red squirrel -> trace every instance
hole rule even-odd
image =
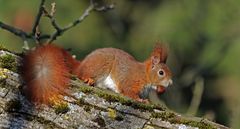
[[[167,57],[167,49],[160,44],[155,46],[151,55],[148,59],[143,62],[140,62],[126,52],[122,50],[114,48],[107,48],[97,49],[85,57],[82,61],[78,61],[71,56],[68,52],[57,46],[48,44],[46,45],[39,46],[28,52],[23,59],[23,78],[26,83],[24,90],[28,98],[34,102],[44,103],[48,103],[52,100],[58,99],[58,98],[67,87],[70,80],[68,75],[74,74],[88,84],[98,86],[102,88],[109,89],[115,92],[139,101],[144,100],[139,97],[140,92],[146,87],[151,87],[161,94],[172,82],[171,78],[172,74],[166,63]]]

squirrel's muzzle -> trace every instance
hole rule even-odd
[[[167,87],[173,84],[173,83],[172,79],[167,79],[169,80],[164,80],[161,85],[158,85],[156,89],[157,93],[164,93],[165,92]]]

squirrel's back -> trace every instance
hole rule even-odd
[[[122,50],[114,48],[101,48],[103,49],[98,49],[94,51],[88,55],[82,60],[78,70],[79,72],[78,77],[84,80],[85,80],[90,78],[97,82],[94,83],[104,88],[109,88],[114,91],[117,92],[121,92],[119,89],[119,85],[123,85],[120,83],[129,83],[126,81],[130,80],[134,80],[133,81],[138,78],[140,79],[145,77],[138,77],[141,76],[145,76],[145,72],[144,63],[139,62],[132,56],[126,52]],[[135,72],[138,71],[137,73]]]
[[[88,55],[87,55],[85,59],[90,58],[93,56],[98,56],[96,55],[107,57],[114,57],[114,59],[119,58],[123,58],[121,59],[136,61],[135,58],[126,52],[120,49],[114,48],[99,48],[101,49],[97,49],[92,52]]]
[[[78,70],[81,77],[82,76],[90,76],[90,75],[81,75],[84,74],[88,74],[88,73],[92,76],[96,76],[100,74],[105,76],[104,74],[108,75],[115,67],[123,66],[125,67],[126,65],[126,68],[124,68],[120,71],[126,71],[129,65],[130,66],[139,63],[135,60],[136,59],[126,52],[122,50],[114,48],[100,48],[102,49],[98,49],[92,52],[84,58],[81,62],[81,64]],[[96,77],[92,77],[94,78]]]

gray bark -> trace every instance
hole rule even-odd
[[[7,55],[14,59],[13,65],[7,66],[4,61],[10,61],[8,60],[0,60],[0,128],[65,128],[69,129],[74,128],[117,128],[115,129],[129,128],[138,129],[143,128],[147,129],[158,128],[184,129],[207,128],[215,128],[228,129],[228,127],[212,122],[206,119],[193,117],[186,117],[165,108],[159,105],[154,105],[139,103],[117,94],[105,90],[92,87],[86,85],[77,80],[72,80],[72,83],[69,89],[69,95],[64,98],[65,102],[61,105],[54,106],[38,105],[36,106],[29,102],[21,92],[23,82],[15,67],[20,64],[22,58],[6,50],[0,50],[0,59],[4,59]]]

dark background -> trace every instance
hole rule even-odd
[[[183,114],[207,118],[225,125],[235,128],[240,128],[240,89],[239,85],[240,81],[240,63],[239,59],[240,53],[240,1],[236,0],[143,0],[128,0],[110,1],[103,1],[109,3],[115,3],[115,9],[107,12],[93,12],[84,22],[68,31],[58,38],[54,43],[65,48],[72,48],[72,53],[81,59],[88,53],[97,48],[104,47],[113,47],[120,48],[128,52],[141,61],[148,57],[156,41],[161,41],[169,44],[170,50],[170,55],[167,63],[172,70],[174,77],[174,85],[168,89],[164,95],[158,96],[163,104],[173,110]],[[34,0],[0,0],[0,21],[4,22],[30,32],[40,1]],[[64,26],[80,16],[90,3],[86,0],[56,0],[56,18],[59,25]],[[18,37],[4,30],[0,29],[0,44],[10,49],[18,52],[22,52],[23,41]],[[49,19],[43,17],[40,24],[40,31],[46,35],[54,31],[50,24]],[[53,0],[47,0],[46,7],[50,9]],[[159,102],[153,94],[152,100],[156,103]],[[32,41],[28,41],[31,46],[35,45]]]

